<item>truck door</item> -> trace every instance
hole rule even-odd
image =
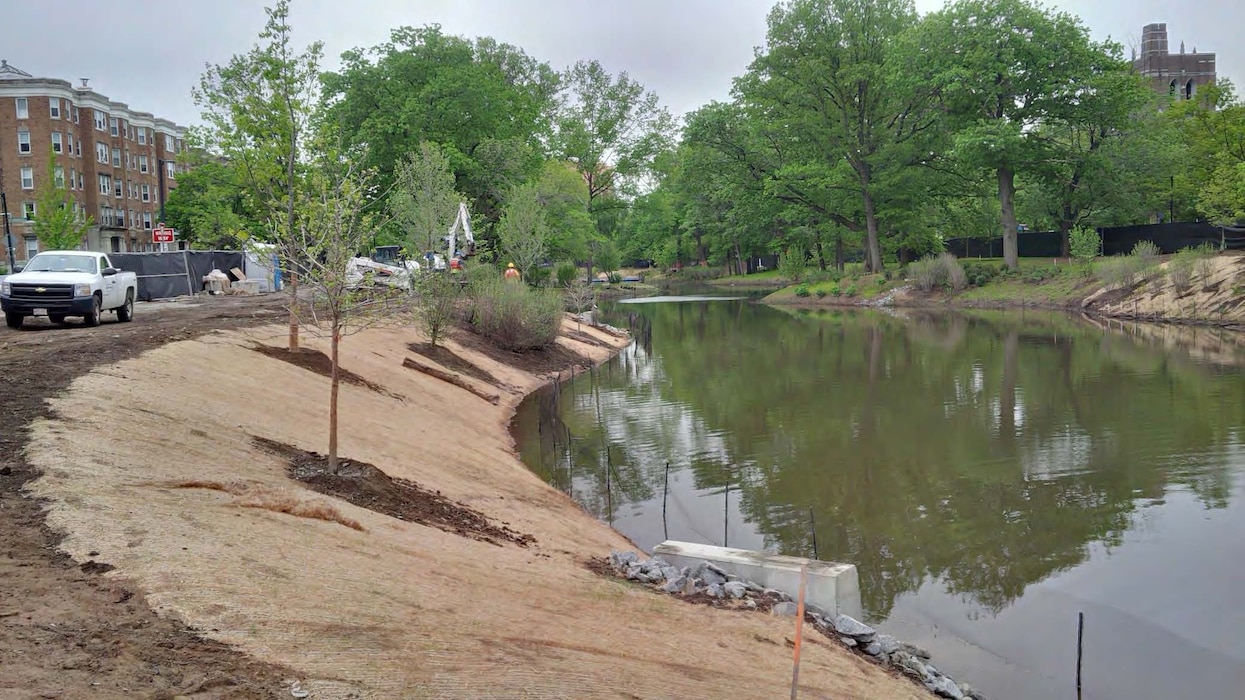
[[[100,275],[102,282],[102,308],[107,309],[112,308],[119,305],[117,291],[117,276],[103,276],[103,270],[110,266],[110,262],[106,256],[100,256],[97,261],[98,268],[96,272]]]

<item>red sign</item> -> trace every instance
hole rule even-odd
[[[163,223],[159,223],[153,231],[152,236],[153,243],[170,243],[174,242],[175,234],[175,229],[167,228]]]

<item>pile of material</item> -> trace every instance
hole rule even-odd
[[[729,574],[708,561],[693,567],[675,567],[659,557],[644,559],[635,552],[612,551],[608,560],[610,569],[618,576],[694,602],[726,607],[768,611],[776,615],[795,616],[799,606],[787,592],[767,588]],[[847,615],[829,615],[818,607],[806,604],[805,617],[818,631],[877,664],[894,668],[915,679],[936,695],[955,700],[984,700],[984,696],[967,684],[959,684],[930,663],[930,654],[920,647],[899,641]]]

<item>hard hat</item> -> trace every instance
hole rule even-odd
[[[508,268],[514,268],[515,266],[516,265],[512,262],[508,264]]]

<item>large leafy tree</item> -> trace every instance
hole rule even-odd
[[[264,225],[256,216],[244,183],[240,181],[237,170],[221,163],[208,161],[197,164],[189,172],[178,174],[177,183],[165,204],[164,220],[179,232],[183,239],[196,247],[213,249],[233,249],[254,235],[264,236]]]
[[[1051,129],[1063,124],[1080,124],[1086,117],[1081,111],[1087,85],[1101,61],[1101,50],[1093,44],[1084,25],[1070,14],[1049,10],[1027,0],[957,0],[941,11],[930,15],[922,22],[916,54],[908,61],[913,72],[940,90],[946,110],[958,127],[955,155],[966,163],[995,175],[1000,203],[1006,265],[1013,268],[1018,266],[1017,221],[1015,202],[1017,173],[1033,171],[1059,157],[1058,149],[1039,127]]]
[[[655,93],[647,90],[625,72],[614,77],[596,61],[581,61],[566,71],[562,78],[565,89],[556,117],[556,129],[553,139],[554,154],[574,164],[588,186],[589,209],[594,212],[611,203],[619,202],[618,196],[635,189],[638,181],[650,172],[654,159],[671,147],[675,125],[667,110],[661,106]]]
[[[1245,105],[1236,95],[1233,85],[1226,80],[1203,90],[1196,100],[1179,102],[1169,112],[1181,135],[1185,152],[1184,170],[1178,177],[1177,185],[1183,194],[1182,199],[1193,203],[1199,214],[1218,224],[1230,224],[1245,218],[1245,147]]]
[[[393,30],[389,41],[369,50],[358,49],[343,53],[341,70],[323,75],[326,119],[340,126],[347,146],[367,145],[367,166],[377,172],[377,185],[383,192],[394,184],[400,163],[426,141],[438,143],[456,180],[456,188],[471,200],[473,209],[487,228],[496,223],[507,191],[536,174],[548,136],[559,82],[557,73],[517,48],[488,38],[472,40],[445,34],[437,24],[421,28],[403,27]]]
[[[890,150],[928,128],[935,114],[929,92],[904,75],[905,66],[896,65],[896,49],[903,34],[916,24],[917,16],[911,0],[791,0],[771,10],[766,48],[758,56],[739,90],[744,99],[764,112],[774,137],[801,157],[791,174],[820,179],[824,187],[852,193],[859,200],[858,207],[864,226],[866,259],[869,269],[879,272],[883,267],[880,233],[879,198],[884,197],[879,184],[879,171],[891,164],[904,164]]]
[[[398,164],[394,184],[388,203],[394,221],[403,233],[403,240],[409,253],[420,254],[441,249],[440,242],[449,230],[456,216],[462,197],[455,189],[455,179],[448,159],[438,145],[430,142],[422,142],[416,150]]]

